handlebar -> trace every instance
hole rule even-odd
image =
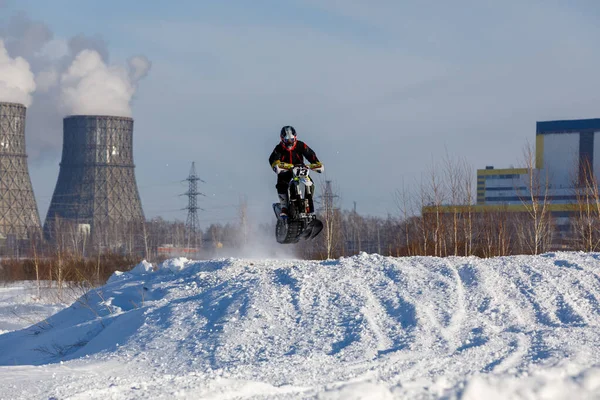
[[[288,170],[292,170],[297,167],[302,168],[313,171],[319,173],[323,172],[322,171],[322,165],[318,167],[311,167],[310,165],[300,164],[296,164],[286,169]]]
[[[297,164],[291,165],[290,163],[291,167],[286,168],[290,170],[297,167],[303,168],[301,167],[303,167],[307,169],[314,170],[315,168],[311,168],[310,165],[301,164]],[[317,168],[319,167],[315,167]]]
[[[275,172],[279,174],[280,173],[284,171],[290,171],[294,169],[295,168],[300,168],[310,170],[319,173],[323,172],[323,168],[322,165],[318,167],[313,167],[312,169],[310,165],[300,164],[296,164],[280,163],[274,168]]]

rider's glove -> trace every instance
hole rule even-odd
[[[325,172],[324,171],[324,167],[322,163],[320,162],[315,162],[317,163],[310,164],[309,167],[310,169],[319,173]]]
[[[277,161],[274,161],[272,165],[271,165],[274,171],[274,172],[278,174],[282,172],[290,169],[293,168],[293,164],[283,163],[279,160],[275,160]]]

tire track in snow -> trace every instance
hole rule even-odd
[[[412,349],[417,351],[429,349],[435,349],[445,346],[443,332],[451,316],[446,309],[445,296],[440,294],[448,284],[434,271],[440,259],[432,259],[432,265],[427,265],[422,262],[428,258],[417,257],[407,259],[409,265],[403,268],[407,276],[406,279],[406,288],[412,304],[418,305],[416,312],[416,325],[414,329],[414,335],[419,339],[413,343]]]
[[[522,364],[530,346],[530,339],[522,333],[535,313],[528,302],[524,303],[521,297],[513,275],[509,271],[503,270],[503,258],[491,259],[490,264],[486,266],[485,270],[478,268],[477,270],[481,277],[478,281],[480,291],[479,295],[487,300],[484,307],[478,307],[477,312],[479,322],[483,327],[489,343],[497,343],[493,351],[488,351],[487,363],[481,368],[482,372],[496,371],[500,372],[515,368]]]
[[[575,294],[569,294],[571,301],[575,303],[578,310],[587,324],[600,324],[600,302],[594,293],[600,293],[600,281],[596,279],[591,281],[585,280],[586,275],[596,275],[597,266],[590,267],[581,256],[577,254],[569,254],[569,257],[562,255],[564,259],[558,259],[553,263],[558,267],[560,267],[561,273],[566,269],[566,273],[570,280],[567,290],[572,289],[578,290]],[[573,258],[579,258],[579,260],[572,261]],[[574,263],[579,261],[580,265]],[[565,258],[571,258],[570,261]]]
[[[556,293],[553,300],[550,301],[550,305],[554,306],[553,315],[558,322],[563,325],[580,326],[584,326],[588,324],[587,318],[570,293],[574,287],[570,269],[560,271],[560,277],[557,277],[553,268],[549,268],[544,270],[530,266],[529,268],[544,279]],[[568,262],[565,260],[558,260],[554,262],[554,267],[563,266]],[[577,297],[582,296],[579,292]]]
[[[467,313],[465,309],[466,306],[465,301],[465,289],[463,281],[455,265],[449,262],[447,268],[449,269],[455,284],[456,299],[450,322],[445,332],[446,334],[446,339],[455,349],[459,347],[460,341],[459,333],[463,328],[463,323],[465,320]]]
[[[416,263],[411,264],[421,274],[418,278],[414,301],[420,306],[417,312],[419,323],[419,328],[428,331],[427,337],[431,339],[429,343],[423,343],[424,347],[428,346],[441,348],[445,351],[451,353],[460,345],[459,333],[465,316],[464,289],[459,275],[455,267],[443,259],[435,258],[416,258]],[[428,260],[430,265],[424,265],[420,261]],[[427,287],[427,291],[422,290]]]

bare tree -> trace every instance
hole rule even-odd
[[[339,210],[337,206],[337,200],[339,197],[334,191],[332,181],[326,180],[321,186],[321,193],[324,193],[320,197],[320,214],[324,226],[322,235],[324,243],[325,255],[327,259],[333,258],[332,257],[334,249],[339,245],[340,240],[340,224],[341,218]]]
[[[62,295],[64,279],[64,270],[65,264],[64,260],[65,252],[65,230],[63,226],[64,221],[57,215],[55,216],[54,227],[55,252],[56,268],[55,267],[56,275],[55,277],[57,285],[59,298],[62,299]]]
[[[449,155],[447,148],[444,159],[444,175],[449,191],[449,195],[452,212],[452,228],[451,235],[452,255],[458,255],[459,237],[459,228],[461,220],[461,212],[460,214],[462,197],[462,174],[461,165],[455,162]]]
[[[39,248],[41,241],[41,232],[37,229],[30,229],[29,235],[30,244],[31,246],[34,265],[36,278],[37,296],[38,299],[41,299],[41,290],[40,271],[39,258],[38,254]]]
[[[462,201],[464,205],[463,220],[464,252],[465,257],[473,254],[473,220],[474,212],[473,189],[472,167],[465,160],[462,164],[462,171],[461,175],[462,183]]]
[[[593,170],[593,165],[586,159],[580,169],[579,176],[575,181],[575,194],[577,201],[576,206],[577,216],[573,222],[574,229],[579,243],[580,249],[588,252],[597,251],[600,247],[600,189]]]
[[[432,215],[432,221],[433,229],[431,230],[433,246],[433,255],[438,256],[442,256],[447,255],[445,238],[443,230],[444,230],[443,217],[442,218],[443,211],[442,207],[445,200],[444,185],[442,180],[436,170],[436,165],[432,164],[429,173],[429,180],[427,185],[425,188],[426,201],[429,207],[433,210]]]
[[[239,211],[239,219],[241,240],[242,246],[245,246],[248,242],[249,228],[248,211],[247,198],[244,196],[240,196]]]
[[[362,251],[361,240],[361,218],[358,214],[356,210],[356,202],[354,208],[351,212],[348,219],[349,221],[350,229],[347,230],[345,229],[342,231],[350,233],[350,238],[349,242],[352,243],[351,251],[357,253]]]
[[[145,220],[142,224],[142,235],[144,247],[144,258],[147,259],[149,258],[149,236],[146,225],[146,224]]]
[[[464,240],[464,247],[462,250],[465,255],[469,254],[472,243],[472,224],[473,202],[473,180],[470,166],[464,159],[458,160],[451,158],[446,150],[444,161],[444,179],[451,207],[450,209],[451,217],[451,231],[449,236],[452,247],[451,255],[459,255],[459,250],[460,242]]]
[[[551,224],[548,195],[549,195],[549,181],[548,177],[542,175],[542,171],[535,168],[535,151],[532,145],[528,144],[524,150],[523,155],[527,171],[526,193],[519,193],[520,198],[529,218],[529,224],[525,224],[521,225],[520,234],[522,244],[529,253],[537,255],[545,251],[548,247],[552,239]]]
[[[413,252],[413,247],[411,239],[411,225],[410,221],[415,219],[411,218],[415,215],[413,204],[410,198],[408,191],[403,182],[401,190],[396,190],[395,195],[395,203],[400,215],[402,222],[401,226],[404,246],[406,247],[407,255],[416,255],[416,252]]]
[[[506,204],[478,213],[477,221],[478,225],[480,248],[479,250],[482,256],[487,257],[503,256],[510,254],[510,234],[509,213]]]

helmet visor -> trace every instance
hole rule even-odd
[[[287,147],[291,147],[295,144],[296,140],[296,137],[292,132],[288,131],[282,137],[282,141]]]

